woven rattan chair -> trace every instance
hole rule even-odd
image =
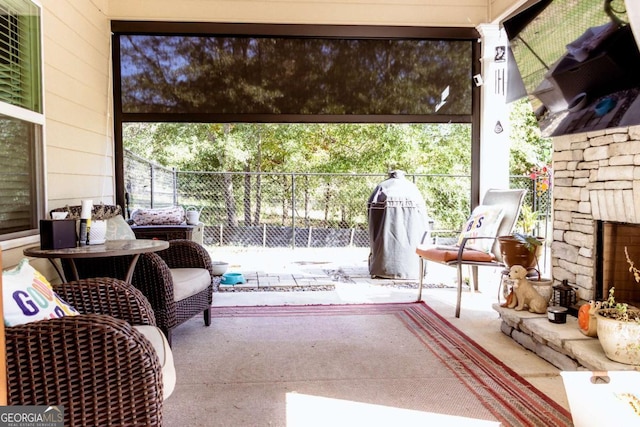
[[[6,328],[6,344],[9,405],[64,405],[64,426],[162,426],[163,382],[160,362],[151,343],[131,325],[155,325],[153,310],[142,294],[130,285],[117,279],[97,278],[53,286],[55,292],[77,309],[82,315],[39,321]]]
[[[212,302],[214,286],[219,284],[221,277],[213,274],[212,262],[210,256],[204,247],[194,241],[182,240],[170,240],[170,247],[164,251],[142,254],[138,260],[132,279],[132,284],[143,293],[150,303],[154,311],[158,327],[163,331],[170,343],[172,330],[179,325],[198,314],[203,313],[205,326],[209,326],[211,321],[211,314],[210,309]],[[74,261],[80,278],[99,276],[124,278],[132,257],[121,257],[78,259]],[[204,269],[209,273],[210,282],[207,287],[194,294],[176,300],[174,283],[175,271],[181,269]]]
[[[143,254],[138,261],[133,278],[133,284],[147,297],[155,311],[158,326],[171,342],[171,333],[174,328],[198,314],[202,312],[205,325],[209,327],[211,320],[211,308],[214,286],[217,287],[222,277],[214,275],[211,258],[205,248],[196,242],[180,239],[182,240],[171,240],[169,248],[161,252]],[[208,271],[210,278],[209,286],[197,293],[176,301],[175,297],[174,276],[172,272],[177,269],[204,269]],[[120,272],[125,272],[126,263],[119,266]]]
[[[212,301],[214,287],[218,285],[222,277],[214,275],[210,256],[203,246],[191,240],[179,239],[170,241],[170,248],[161,252],[142,254],[139,258],[133,275],[132,284],[143,293],[150,303],[155,313],[157,325],[171,343],[171,332],[177,326],[196,315],[203,313],[205,326],[209,326],[211,321],[210,309]],[[110,277],[124,279],[132,257],[113,257],[109,258],[79,259],[75,260],[79,278],[96,277]],[[208,271],[210,279],[210,285],[194,294],[189,294],[183,298],[179,295],[177,301],[174,281],[178,279],[175,272],[184,269],[204,269]],[[122,214],[121,206],[113,205],[94,205],[92,214],[95,219],[107,219]],[[81,206],[76,205],[54,209],[50,212],[69,212],[69,218],[76,219],[80,218]],[[67,262],[63,262],[66,276],[73,277]]]

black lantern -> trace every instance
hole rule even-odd
[[[557,285],[553,286],[553,301],[554,305],[563,307],[570,308],[576,303],[576,293],[575,289],[568,285],[567,281],[565,279],[561,285]]]

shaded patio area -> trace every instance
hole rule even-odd
[[[247,292],[222,290],[214,294],[213,306],[242,306],[344,304],[411,302],[417,298],[417,280],[370,279],[367,266],[368,248],[292,249],[264,249],[258,248],[228,249],[209,247],[213,259],[228,262],[230,271],[243,273],[248,278],[245,288],[265,286],[280,286],[284,291]],[[492,306],[497,300],[500,272],[492,269],[480,269],[480,293],[463,293],[462,314],[460,318],[454,318],[456,292],[455,287],[455,269],[430,263],[422,299],[438,313],[496,357],[558,403],[569,408],[559,369],[524,348],[501,332],[501,319]],[[311,289],[314,284],[320,289],[330,286],[332,290],[301,290]],[[175,403],[167,401],[168,406]]]
[[[339,288],[360,287],[364,286],[384,288],[389,287],[405,289],[417,289],[417,279],[371,279],[367,262],[370,248],[272,248],[268,249],[256,248],[208,248],[213,259],[229,263],[228,272],[242,273],[247,283],[232,285],[220,285],[220,292],[265,291],[280,291],[284,292],[307,291],[331,291]],[[441,268],[429,275],[440,285],[446,286],[454,270],[449,268]]]
[[[266,248],[208,247],[213,260],[229,262],[228,272],[242,273],[247,283],[232,285],[220,285],[219,289],[221,293],[232,292],[261,291],[300,292],[334,291],[337,295],[359,290],[373,294],[388,295],[390,289],[407,290],[410,295],[413,288],[417,293],[418,279],[390,279],[372,278],[369,273],[368,264],[369,248],[355,247],[327,248]],[[429,287],[453,287],[452,281],[455,277],[455,269],[434,265],[429,267]],[[322,295],[323,299],[329,295]]]

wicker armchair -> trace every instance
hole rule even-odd
[[[189,240],[171,240],[169,248],[161,252],[143,254],[138,261],[133,278],[133,285],[140,289],[150,302],[156,315],[157,324],[171,343],[171,332],[174,328],[198,314],[203,312],[204,324],[209,327],[211,320],[211,307],[213,295],[213,289],[220,283],[221,276],[214,276],[211,258],[205,248],[197,243]],[[176,300],[176,271],[183,269],[205,269],[208,273],[210,282],[207,287],[194,294]],[[125,271],[126,263],[120,266],[121,272]]]
[[[211,321],[211,308],[214,287],[219,284],[221,277],[213,275],[212,262],[210,256],[204,247],[197,243],[189,240],[171,240],[169,248],[159,252],[142,254],[138,260],[131,283],[149,300],[155,314],[157,324],[171,343],[171,333],[174,328],[198,314],[203,313],[205,326],[209,326]],[[130,256],[120,257],[78,259],[74,261],[80,278],[93,277],[98,276],[124,278],[131,260]],[[189,277],[180,276],[180,272],[199,271],[203,271],[207,278],[207,285],[193,293],[185,293],[180,291],[183,286],[189,286]]]
[[[179,239],[170,241],[170,248],[161,252],[142,254],[138,260],[131,283],[141,291],[151,304],[155,314],[157,325],[165,334],[171,344],[171,331],[177,326],[198,314],[203,313],[205,326],[209,326],[211,319],[210,310],[214,288],[218,285],[222,277],[214,276],[210,256],[203,246],[191,240]],[[131,256],[123,257],[80,259],[75,260],[79,278],[98,277],[113,277],[124,279],[131,260]],[[93,205],[92,215],[94,219],[107,219],[122,214],[121,206],[117,205],[101,205]],[[69,219],[79,219],[82,206],[75,205],[52,209],[51,212],[69,212]],[[205,285],[192,292],[188,289],[198,280],[208,281]],[[66,277],[73,277],[68,261],[63,263]],[[193,275],[193,270],[207,270],[209,279],[203,279],[204,275]]]
[[[53,286],[55,291],[77,309],[81,315],[40,321],[6,328],[8,405],[64,405],[64,426],[116,426],[131,425],[162,426],[163,382],[160,362],[152,345],[132,324],[155,325],[153,310],[140,292],[124,282],[116,279],[97,278]]]

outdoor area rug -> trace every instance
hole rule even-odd
[[[423,303],[387,303],[383,304],[227,307],[212,307],[212,326],[203,329],[201,319],[192,319],[174,333],[173,349],[178,381],[173,395],[165,401],[165,425],[276,426],[357,425],[491,425],[516,426],[572,426],[570,414]]]

